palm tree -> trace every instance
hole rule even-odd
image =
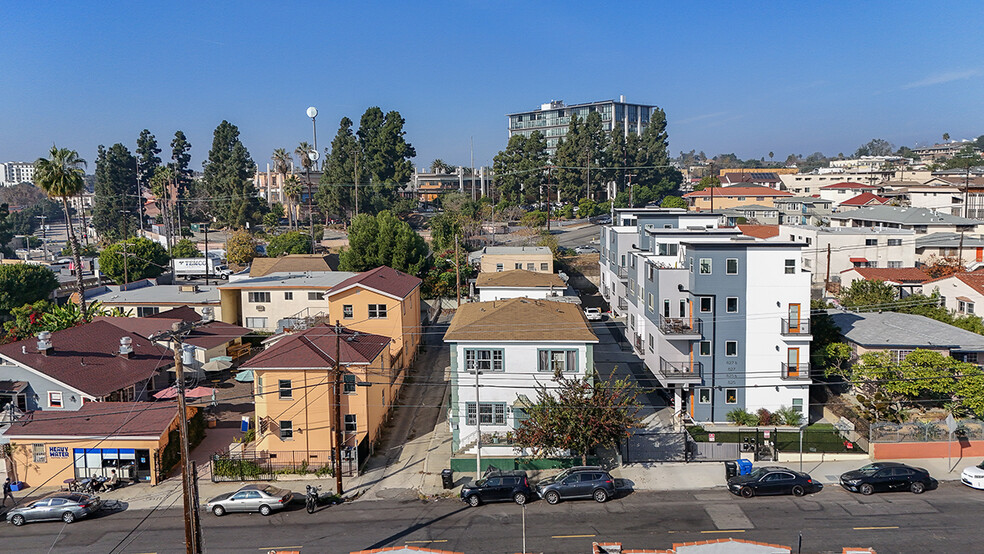
[[[314,164],[314,162],[308,155],[315,150],[307,141],[301,141],[293,153],[300,158],[302,167],[305,171],[307,175],[307,187],[310,194],[312,184],[310,181],[310,171]],[[300,213],[299,195],[298,198],[298,217]],[[295,222],[295,231],[299,226],[299,222]],[[313,218],[313,214],[309,212],[309,218]]]
[[[297,231],[297,218],[293,208],[299,202],[301,191],[301,183],[296,175],[291,175],[284,180],[283,192],[286,197],[289,217],[289,228],[292,221],[295,229]]]
[[[51,198],[60,198],[66,219],[69,238],[72,249],[76,275],[76,281],[81,313],[87,314],[81,261],[80,246],[72,222],[68,199],[81,194],[85,190],[82,168],[87,165],[85,160],[79,157],[76,151],[63,148],[59,149],[54,144],[50,150],[48,159],[40,158],[35,162],[35,183]]]
[[[277,148],[273,153],[271,158],[274,162],[274,168],[277,173],[281,175],[280,200],[283,204],[284,198],[283,184],[288,172],[292,167],[292,156],[283,148]]]

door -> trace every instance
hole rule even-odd
[[[491,477],[487,479],[485,487],[483,487],[483,500],[492,501],[501,500],[505,497],[504,486],[504,479],[500,477]]]
[[[247,505],[248,491],[241,491],[236,493],[230,498],[225,507],[228,512],[235,512],[246,511],[245,505]]]
[[[770,473],[763,477],[756,486],[753,486],[756,494],[761,495],[769,495],[778,494],[781,483],[782,475],[778,473]]]
[[[136,461],[136,476],[137,480],[142,482],[144,481],[149,482],[151,479],[150,452],[149,450],[142,449],[135,451]],[[123,453],[121,450],[121,458],[123,458]]]
[[[795,348],[787,348],[787,374],[789,378],[799,377],[799,347]]]
[[[893,483],[894,476],[893,475],[893,468],[886,468],[879,471],[871,478],[871,482],[876,491],[887,491],[894,490]]]
[[[60,519],[62,514],[68,504],[67,500],[63,498],[52,498],[50,501],[49,507],[46,514],[46,519]]]
[[[908,490],[912,479],[915,473],[906,468],[896,467],[893,471],[893,482],[892,480],[893,490]]]
[[[579,495],[579,491],[581,475],[579,474],[573,474],[564,479],[559,488],[558,492],[560,492],[562,497],[567,498],[575,497]]]
[[[788,310],[788,324],[790,333],[800,333],[800,304],[796,303],[794,304],[790,304]]]
[[[49,518],[50,506],[50,499],[43,499],[33,504],[31,509],[24,512],[24,516],[26,520],[43,520]]]

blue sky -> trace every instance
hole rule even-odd
[[[98,145],[122,142],[132,148],[141,129],[149,128],[165,146],[180,128],[193,144],[193,166],[199,169],[211,143],[212,130],[224,118],[236,124],[255,161],[264,168],[273,149],[311,139],[311,125],[304,112],[310,104],[318,107],[319,146],[328,146],[343,115],[356,121],[369,105],[402,112],[420,166],[438,157],[455,164],[469,164],[469,140],[474,139],[475,165],[486,163],[506,144],[506,113],[528,109],[555,98],[574,103],[627,96],[627,100],[659,105],[667,112],[671,151],[736,152],[740,157],[849,152],[874,136],[900,145],[938,141],[945,131],[955,139],[984,135],[984,52],[979,33],[984,14],[983,2],[482,2],[261,3],[257,2],[5,2],[0,50],[0,160],[34,160],[53,143],[75,149],[91,163]]]

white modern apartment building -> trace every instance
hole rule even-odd
[[[662,386],[671,388],[679,418],[702,422],[723,422],[731,410],[742,409],[754,412],[761,407],[773,411],[781,407],[794,407],[806,417],[810,379],[809,352],[811,338],[809,324],[811,272],[802,269],[802,243],[776,240],[764,241],[740,235],[737,229],[717,229],[714,225],[690,226],[682,213],[622,210],[616,226],[602,229],[602,291],[615,313],[626,317],[626,333],[635,351]],[[634,220],[636,232],[633,237],[628,222]]]
[[[582,122],[592,111],[600,114],[604,131],[622,128],[626,137],[630,133],[640,134],[648,125],[654,105],[627,103],[623,94],[618,100],[605,100],[571,105],[567,105],[562,101],[552,101],[543,104],[537,109],[508,114],[508,131],[509,137],[519,134],[530,136],[533,131],[539,131],[546,139],[548,154],[552,156],[555,152],[559,140],[566,136],[571,117],[576,114]]]
[[[830,281],[837,283],[841,272],[853,268],[892,268],[913,267],[916,261],[916,249],[915,232],[910,229],[898,229],[878,227],[834,227],[803,225],[779,225],[779,234],[775,239],[803,244],[802,259],[803,269],[812,273],[812,286],[822,288],[829,274]]]
[[[967,233],[979,233],[984,232],[984,221],[935,212],[925,208],[903,207],[881,205],[868,207],[832,214],[830,218],[832,227],[871,227],[905,229],[912,230],[917,234],[944,232]]]
[[[24,182],[33,183],[34,179],[35,168],[33,162],[12,162],[0,163],[0,186],[13,186]]]

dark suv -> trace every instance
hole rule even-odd
[[[508,501],[512,500],[521,505],[526,503],[534,494],[530,487],[526,473],[522,471],[497,471],[488,474],[482,479],[470,483],[463,486],[460,495],[461,499],[474,507],[486,502]]]
[[[541,480],[536,485],[537,494],[550,504],[556,504],[562,499],[587,498],[593,498],[598,502],[604,502],[615,495],[615,482],[611,475],[601,467],[584,466],[568,468],[555,476]]]

